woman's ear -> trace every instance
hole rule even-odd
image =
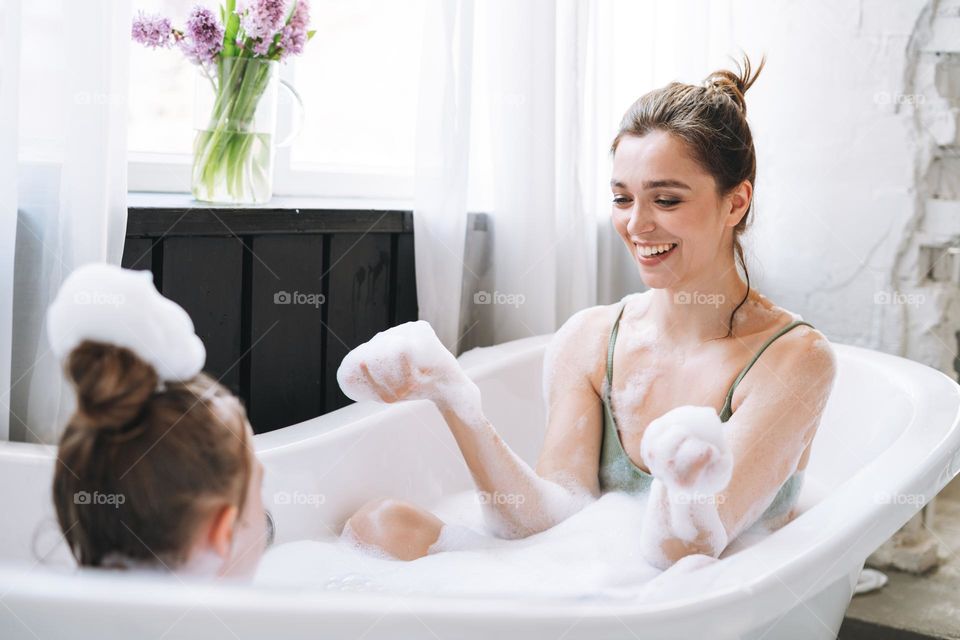
[[[215,512],[209,526],[207,538],[208,543],[215,553],[223,558],[229,557],[235,527],[238,516],[238,508],[234,505],[225,505]]]
[[[732,190],[727,197],[730,209],[727,215],[726,226],[735,227],[745,216],[752,198],[752,184],[747,180],[745,180]]]

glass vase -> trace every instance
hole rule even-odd
[[[279,80],[279,61],[253,58],[224,57],[213,67],[199,73],[196,86],[195,125],[191,190],[197,201],[226,204],[259,204],[269,201],[272,196],[278,97],[279,86],[285,86],[299,104],[299,98],[290,86]]]

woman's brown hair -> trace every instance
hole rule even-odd
[[[724,196],[746,179],[755,186],[756,157],[752,136],[746,117],[745,93],[753,85],[764,65],[766,58],[762,58],[759,66],[754,72],[746,55],[736,71],[718,70],[707,76],[702,85],[693,85],[674,82],[645,94],[630,107],[622,119],[619,130],[610,148],[613,155],[624,136],[642,136],[651,131],[660,130],[674,135],[687,145],[693,158],[715,179],[718,195]],[[727,337],[731,336],[734,315],[750,294],[750,282],[740,237],[749,224],[752,200],[746,213],[733,229],[733,251],[746,278],[747,293],[730,315]]]
[[[186,382],[170,383],[159,389],[156,370],[129,349],[86,340],[70,352],[64,368],[76,391],[77,407],[60,440],[52,493],[60,527],[79,565],[104,566],[116,558],[123,562],[158,564],[171,569],[184,563],[201,522],[227,503],[242,511],[251,472],[250,445],[243,406],[225,388],[203,373]]]

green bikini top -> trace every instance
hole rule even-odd
[[[603,426],[599,472],[600,487],[603,492],[622,491],[633,494],[649,489],[653,476],[635,465],[624,450],[620,439],[610,401],[613,376],[613,356],[619,325],[625,306],[625,301],[621,306],[609,338],[606,363],[606,377],[603,390]],[[792,507],[799,493],[803,478],[803,471],[796,471],[784,483],[771,504],[759,519],[764,520],[784,514]],[[725,401],[719,415],[721,421],[726,422],[732,414],[732,399],[736,387],[763,352],[772,342],[795,327],[804,324],[813,327],[810,323],[803,320],[795,320],[767,339],[750,361],[741,371],[732,384],[726,395]]]

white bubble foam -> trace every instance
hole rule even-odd
[[[337,381],[344,393],[353,400],[391,401],[424,399],[445,403],[455,410],[469,424],[482,423],[480,393],[475,384],[465,375],[455,357],[443,346],[428,322],[420,320],[399,325],[377,333],[368,341],[349,352],[337,369]]]
[[[75,347],[85,340],[107,343],[130,349],[155,369],[161,381],[178,381],[193,378],[201,371],[205,360],[205,347],[194,331],[193,323],[184,309],[159,293],[153,284],[151,272],[122,269],[112,265],[95,263],[78,267],[66,278],[47,312],[47,333],[52,352],[61,360],[65,359]]]
[[[641,539],[650,510],[648,492],[633,496],[619,492],[609,492],[549,530],[521,539],[500,539],[488,528],[476,492],[466,491],[448,496],[429,509],[446,523],[427,556],[410,562],[394,560],[376,550],[359,548],[347,533],[338,540],[300,541],[277,545],[267,551],[254,582],[259,586],[327,590],[512,598],[569,598],[605,601],[668,599],[673,596],[688,597],[703,587],[696,572],[762,540],[772,531],[762,526],[753,527],[722,553],[719,560],[707,554],[694,554],[681,559],[663,572],[658,563],[649,561]]]
[[[723,424],[712,407],[685,405],[671,410],[649,424],[641,442],[641,456],[654,477],[650,490],[650,501],[641,538],[645,555],[655,567],[666,568],[671,564],[661,548],[666,540],[674,539],[707,547],[718,555],[728,543],[727,535],[719,516],[716,496],[729,482],[733,469],[733,456],[723,432]]]
[[[281,587],[345,588],[337,586],[349,582],[349,590],[383,590],[393,593],[424,593],[459,595],[554,597],[560,596],[597,598],[608,592],[612,597],[625,587],[634,588],[661,573],[643,560],[637,543],[646,497],[611,492],[551,529],[519,540],[496,539],[485,527],[475,493],[464,492],[449,497],[432,510],[447,522],[430,555],[410,562],[393,561],[360,553],[352,545],[341,542],[302,541],[275,546],[266,553],[256,579],[257,584]]]
[[[723,423],[713,407],[684,405],[674,408],[649,423],[641,443],[641,456],[653,475],[659,478],[671,489],[681,489],[681,479],[679,472],[705,458],[709,459],[696,482],[687,489],[706,494],[715,493],[723,489],[729,481],[733,467],[732,455],[723,431]]]

